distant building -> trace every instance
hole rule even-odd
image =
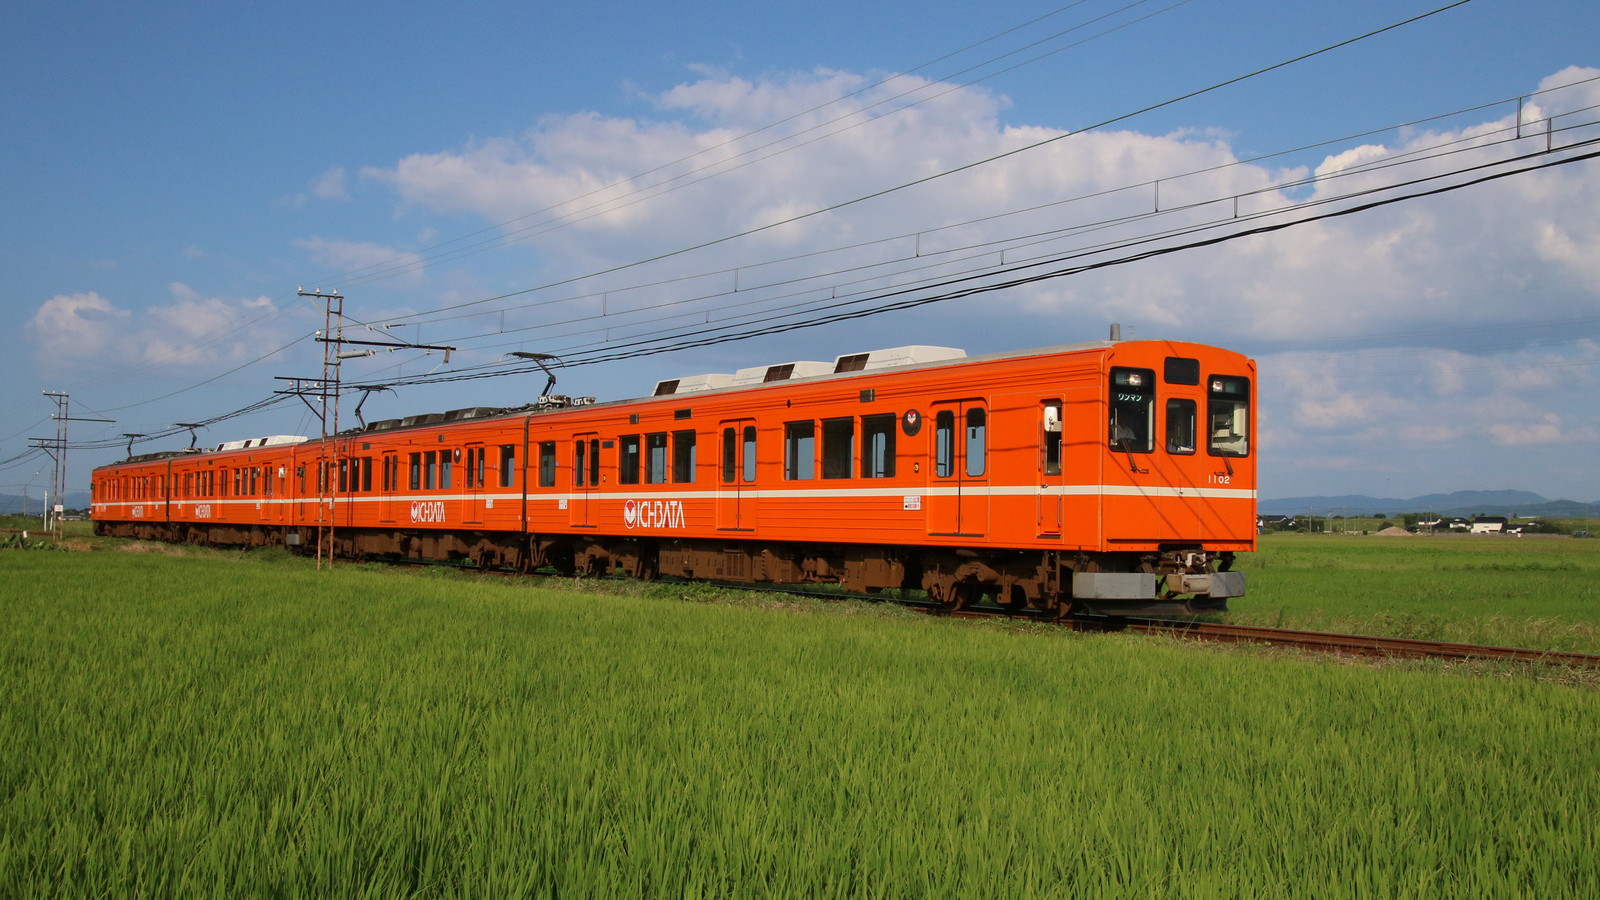
[[[1491,516],[1482,516],[1473,518],[1470,529],[1470,533],[1477,534],[1491,534],[1506,533],[1508,521],[1505,517]]]
[[[1270,529],[1279,530],[1291,530],[1297,526],[1293,515],[1258,515],[1258,532]]]

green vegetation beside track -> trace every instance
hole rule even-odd
[[[1600,653],[1600,541],[1555,537],[1493,535],[1375,536],[1278,534],[1262,536],[1259,552],[1240,557],[1248,576],[1248,595],[1232,602],[1229,621],[1247,624],[1566,651]]]
[[[1026,626],[936,619],[875,605],[762,597],[710,588],[535,582],[348,565],[324,572],[282,554],[2,552],[0,571],[0,896],[749,897],[1582,897],[1600,880],[1600,754],[1593,739],[1600,689],[1523,665],[1371,664]],[[1272,541],[1251,567],[1255,597],[1331,559],[1339,573],[1393,572],[1395,550]],[[1288,586],[1275,598],[1285,618],[1319,615],[1288,604],[1301,593]],[[1440,584],[1478,574],[1461,562],[1437,569]]]

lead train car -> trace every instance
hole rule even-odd
[[[836,583],[850,591],[916,588],[949,608],[993,603],[1016,610],[1134,614],[1221,609],[1245,587],[1233,554],[1255,549],[1254,363],[1239,354],[1188,342],[1136,341],[1094,343],[969,358],[946,348],[911,348],[669,382],[648,398],[585,406],[553,397],[519,410],[468,409],[377,423],[323,441],[281,437],[224,444],[214,450],[146,455],[94,470],[92,515],[99,534],[223,545],[313,547],[323,541],[340,556],[451,560],[580,574],[632,574],[755,583]]]

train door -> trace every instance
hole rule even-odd
[[[720,430],[720,461],[717,498],[717,528],[724,530],[754,530],[757,521],[756,488],[757,464],[757,431],[753,419],[723,421]]]
[[[462,477],[464,493],[463,522],[469,524],[481,524],[483,520],[487,448],[479,442],[467,445],[464,451]]]
[[[933,406],[934,442],[929,495],[927,527],[931,535],[983,536],[988,530],[989,495],[988,468],[988,411],[983,400],[940,401]]]
[[[598,524],[595,494],[598,489],[601,471],[601,442],[595,433],[575,435],[573,446],[572,489],[569,501],[569,524],[579,527],[593,527]]]
[[[1038,503],[1037,528],[1039,536],[1058,536],[1061,532],[1064,482],[1063,467],[1063,408],[1060,399],[1045,400],[1040,406],[1038,416],[1039,424],[1038,481],[1040,488],[1037,499]]]
[[[392,523],[396,521],[396,509],[398,505],[396,499],[402,471],[399,455],[393,451],[384,451],[381,460],[379,514],[381,522]]]

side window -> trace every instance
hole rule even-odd
[[[1060,400],[1047,400],[1041,407],[1041,473],[1048,475],[1060,475],[1062,470],[1062,404]]]
[[[1249,445],[1248,415],[1249,403],[1249,381],[1241,377],[1213,376],[1209,379],[1208,422],[1208,448],[1211,455],[1240,457],[1248,455]]]
[[[453,457],[460,451],[450,450],[440,450],[441,463],[439,488],[448,489],[452,487],[452,479]]]
[[[1196,450],[1196,441],[1197,409],[1195,401],[1188,399],[1169,399],[1166,403],[1166,451],[1175,454],[1193,454]]]
[[[417,490],[421,488],[422,479],[421,472],[422,471],[421,454],[417,452],[409,453],[409,490]]]
[[[646,445],[645,474],[647,483],[658,484],[666,483],[668,478],[668,436],[665,432],[646,434]]]
[[[694,481],[696,465],[696,433],[691,430],[673,432],[672,439],[672,482],[677,483],[690,483]]]
[[[786,423],[784,452],[785,460],[785,480],[809,480],[814,477],[815,463],[815,421],[807,420],[795,422]]]
[[[862,476],[868,478],[889,478],[895,475],[895,437],[898,430],[898,415],[892,414],[864,416],[862,420],[863,442]]]
[[[539,487],[553,487],[556,482],[556,442],[540,442],[539,447],[540,458],[539,463]]]
[[[640,480],[641,457],[640,452],[640,435],[622,435],[619,440],[620,448],[618,461],[619,483],[624,484],[638,484]]]
[[[824,419],[822,430],[822,478],[827,479],[851,478],[854,474],[854,449],[855,423],[854,418]]]
[[[1153,372],[1146,369],[1117,368],[1111,370],[1110,398],[1109,445],[1112,450],[1127,452],[1152,452],[1154,398]]]
[[[512,444],[499,446],[499,477],[498,482],[500,487],[514,487],[516,483],[516,445]]]

